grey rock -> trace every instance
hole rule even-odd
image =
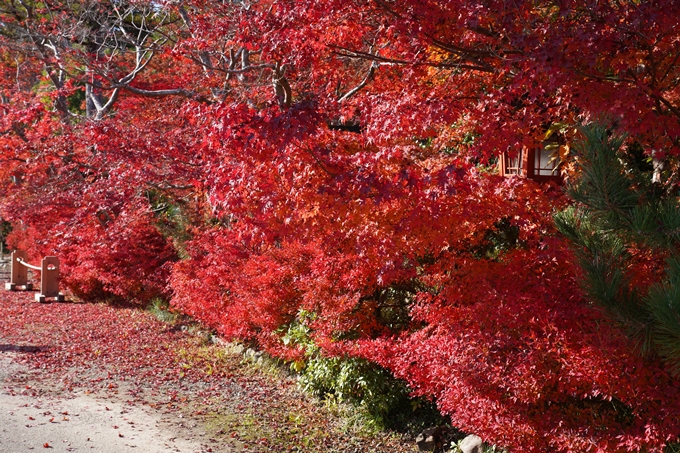
[[[459,446],[461,453],[483,453],[483,444],[482,440],[479,436],[473,435],[469,435],[464,438],[461,442]]]
[[[449,428],[442,426],[427,428],[417,436],[416,441],[419,451],[436,452],[442,451],[444,444],[446,435],[449,433]]]

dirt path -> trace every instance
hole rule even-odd
[[[369,435],[356,430],[356,425],[299,392],[294,379],[277,369],[255,366],[246,360],[241,352],[216,344],[201,330],[189,325],[169,325],[134,307],[113,307],[108,305],[67,303],[40,304],[33,301],[33,293],[2,292],[0,296],[0,453],[14,453],[35,451],[123,453],[132,452],[214,452],[231,453],[238,452],[401,453],[415,450],[412,440],[389,434]]]
[[[54,392],[47,389],[36,389],[31,386],[31,380],[24,367],[13,362],[17,352],[4,352],[0,358],[0,380],[2,387],[0,394],[0,451],[7,453],[21,453],[35,450],[40,451],[46,449],[56,452],[96,452],[100,453],[157,452],[200,453],[213,451],[211,447],[187,436],[179,437],[170,420],[164,419],[147,408],[127,404],[109,399],[102,399],[83,392],[65,395],[59,391]]]

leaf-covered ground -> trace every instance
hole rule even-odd
[[[389,434],[369,435],[348,427],[352,425],[336,413],[299,392],[294,379],[269,367],[255,367],[239,350],[214,343],[206,333],[196,328],[163,323],[147,312],[134,307],[120,307],[103,304],[65,303],[40,304],[33,301],[33,293],[2,291],[0,295],[0,354],[12,358],[25,372],[3,391],[20,388],[39,399],[45,392],[67,398],[71,395],[91,395],[118,403],[143,407],[177,420],[171,427],[194,436],[209,451],[221,452],[242,451],[263,452],[280,451],[329,452],[397,452],[414,451],[413,441]]]

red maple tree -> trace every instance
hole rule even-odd
[[[63,258],[66,283],[78,294],[91,297],[105,292],[142,301],[163,293],[174,306],[210,324],[226,336],[256,341],[273,353],[292,359],[301,352],[282,343],[278,331],[299,320],[300,310],[316,314],[309,328],[325,354],[367,357],[407,381],[416,394],[434,399],[458,427],[482,435],[486,440],[531,451],[658,451],[680,434],[678,385],[655,360],[638,358],[624,338],[578,295],[578,272],[570,252],[552,227],[552,212],[567,202],[558,188],[497,176],[493,164],[499,153],[537,145],[552,122],[572,125],[607,115],[657,159],[674,165],[680,127],[677,1],[630,2],[573,0],[554,2],[392,1],[388,0],[303,2],[287,0],[252,2],[6,2],[0,10],[1,111],[0,138],[1,215],[15,224],[11,242],[37,255],[56,254]]]

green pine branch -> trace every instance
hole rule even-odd
[[[592,124],[582,128],[582,139],[574,146],[580,173],[578,179],[567,188],[568,195],[575,201],[574,205],[555,215],[554,219],[557,228],[573,245],[583,273],[583,288],[586,296],[593,304],[599,307],[631,337],[640,353],[647,355],[659,355],[674,376],[680,376],[680,258],[677,253],[680,242],[680,213],[677,196],[651,189],[645,184],[652,179],[626,164],[622,157],[626,135],[612,133],[605,125]],[[631,247],[646,248],[661,253],[669,253],[674,257],[668,260],[665,280],[642,293],[643,289],[632,287],[629,265],[631,258],[628,251]]]

